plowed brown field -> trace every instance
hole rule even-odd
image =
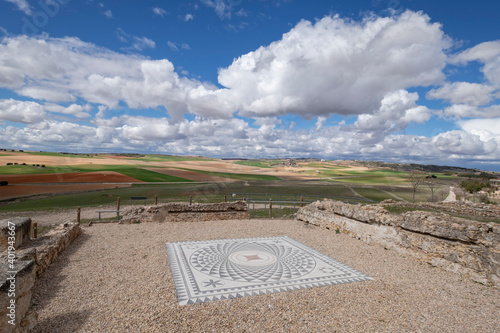
[[[97,183],[95,184],[85,183],[74,185],[76,184],[66,184],[62,183],[57,185],[50,184],[30,185],[12,185],[0,187],[0,200],[4,200],[9,199],[43,194],[60,193],[72,192],[87,191],[102,189],[110,189],[120,187],[128,187],[128,184],[101,184]]]
[[[0,187],[0,200],[8,199],[26,196],[42,194],[104,189],[130,186],[125,183],[140,182],[139,180],[116,172],[101,171],[99,172],[89,172],[85,173],[81,172],[71,173],[45,174],[11,175],[2,175],[1,180],[8,181],[9,185]],[[115,183],[124,183],[124,184],[117,184]]]
[[[27,184],[50,183],[95,183],[118,182],[142,182],[136,179],[119,173],[107,171],[99,171],[97,172],[80,172],[66,173],[44,174],[34,174],[2,175],[1,179],[9,182],[9,184]]]

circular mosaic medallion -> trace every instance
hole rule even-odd
[[[300,277],[309,273],[315,268],[316,262],[313,257],[305,252],[285,245],[254,242],[232,242],[234,243],[215,244],[199,249],[193,253],[189,259],[192,266],[197,270],[208,275],[222,279],[237,281],[257,282],[280,281]]]
[[[252,266],[266,266],[274,263],[277,259],[275,256],[269,253],[261,251],[250,251],[240,251],[233,253],[229,256],[229,260],[234,263],[243,265]]]

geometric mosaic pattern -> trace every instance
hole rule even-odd
[[[345,283],[372,280],[372,278],[288,237],[276,237],[236,239],[166,243],[167,250],[178,297],[179,304],[183,305],[241,297]]]

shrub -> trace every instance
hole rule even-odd
[[[480,193],[479,195],[479,199],[481,203],[487,204],[491,204],[492,203],[489,199],[488,195],[485,193]]]

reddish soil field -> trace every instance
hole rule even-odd
[[[80,184],[65,184],[55,185],[51,184],[31,185],[14,185],[4,186],[0,187],[0,200],[23,197],[27,196],[43,194],[56,193],[72,192],[81,191],[87,191],[101,189],[110,189],[120,187],[128,187],[128,184],[91,184],[84,183]]]
[[[142,182],[134,178],[116,172],[100,171],[98,172],[81,172],[67,173],[45,174],[36,174],[2,175],[0,176],[1,180],[8,181],[9,184],[27,184],[50,183],[89,183],[130,182]]]
[[[43,194],[93,190],[100,189],[109,189],[130,186],[127,184],[115,184],[118,183],[142,182],[136,179],[116,172],[101,171],[99,172],[86,172],[47,174],[8,175],[1,175],[0,179],[8,181],[9,185],[0,187],[0,200],[8,199],[26,196]]]

